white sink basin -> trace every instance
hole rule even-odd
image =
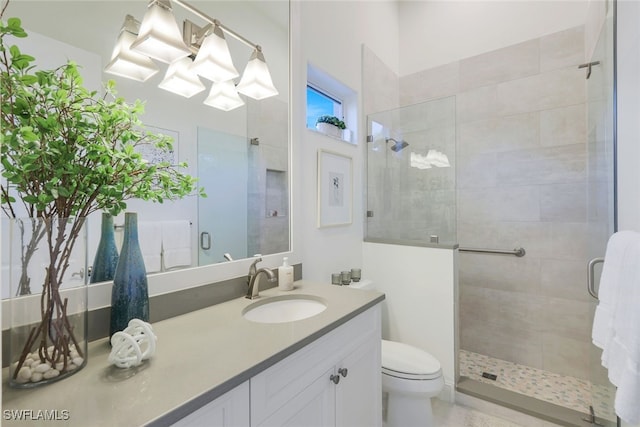
[[[327,307],[323,300],[317,297],[309,295],[287,295],[265,298],[265,299],[254,303],[245,308],[242,313],[244,318],[250,321],[261,323],[279,323],[290,322],[305,319],[316,315],[324,311]]]

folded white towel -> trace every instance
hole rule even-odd
[[[640,422],[640,233],[624,231],[614,234],[610,239],[607,247],[599,291],[599,302],[594,320],[593,335],[593,343],[603,349],[602,363],[608,370],[609,381],[617,387],[615,402],[616,413],[625,421],[634,424]]]
[[[169,269],[179,267],[191,266],[191,237],[190,222],[186,220],[180,220],[176,221],[166,221],[162,222],[162,244],[164,265],[165,269]]]
[[[638,237],[638,233],[631,231],[623,231],[615,233],[611,236],[608,242],[605,255],[605,259],[602,271],[598,293],[599,302],[595,314],[593,323],[592,336],[594,345],[604,350],[607,346],[608,341],[612,339],[613,333],[613,316],[617,302],[619,286],[622,274],[625,254],[628,248]]]
[[[161,262],[162,242],[162,228],[160,222],[144,222],[140,221],[138,225],[138,238],[145,266],[146,273],[152,273],[161,271],[162,266]]]

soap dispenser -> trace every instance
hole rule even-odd
[[[278,267],[278,286],[280,290],[285,291],[289,291],[293,289],[294,276],[293,271],[293,267],[288,264],[288,258],[284,256],[282,266]]]

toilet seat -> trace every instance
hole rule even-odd
[[[442,376],[441,366],[438,360],[428,353],[415,347],[402,343],[386,340],[382,340],[382,349],[381,353],[382,365],[382,373],[393,377],[411,380],[431,380],[436,379]]]

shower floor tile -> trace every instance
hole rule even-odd
[[[616,420],[611,405],[615,391],[612,387],[607,387],[595,385],[588,381],[570,376],[565,376],[467,351],[460,350],[459,359],[460,369],[460,375],[485,383],[490,384],[548,402],[584,413],[589,413],[589,406],[593,405],[598,415],[609,420]],[[483,371],[497,375],[497,379],[493,380],[482,376]]]

